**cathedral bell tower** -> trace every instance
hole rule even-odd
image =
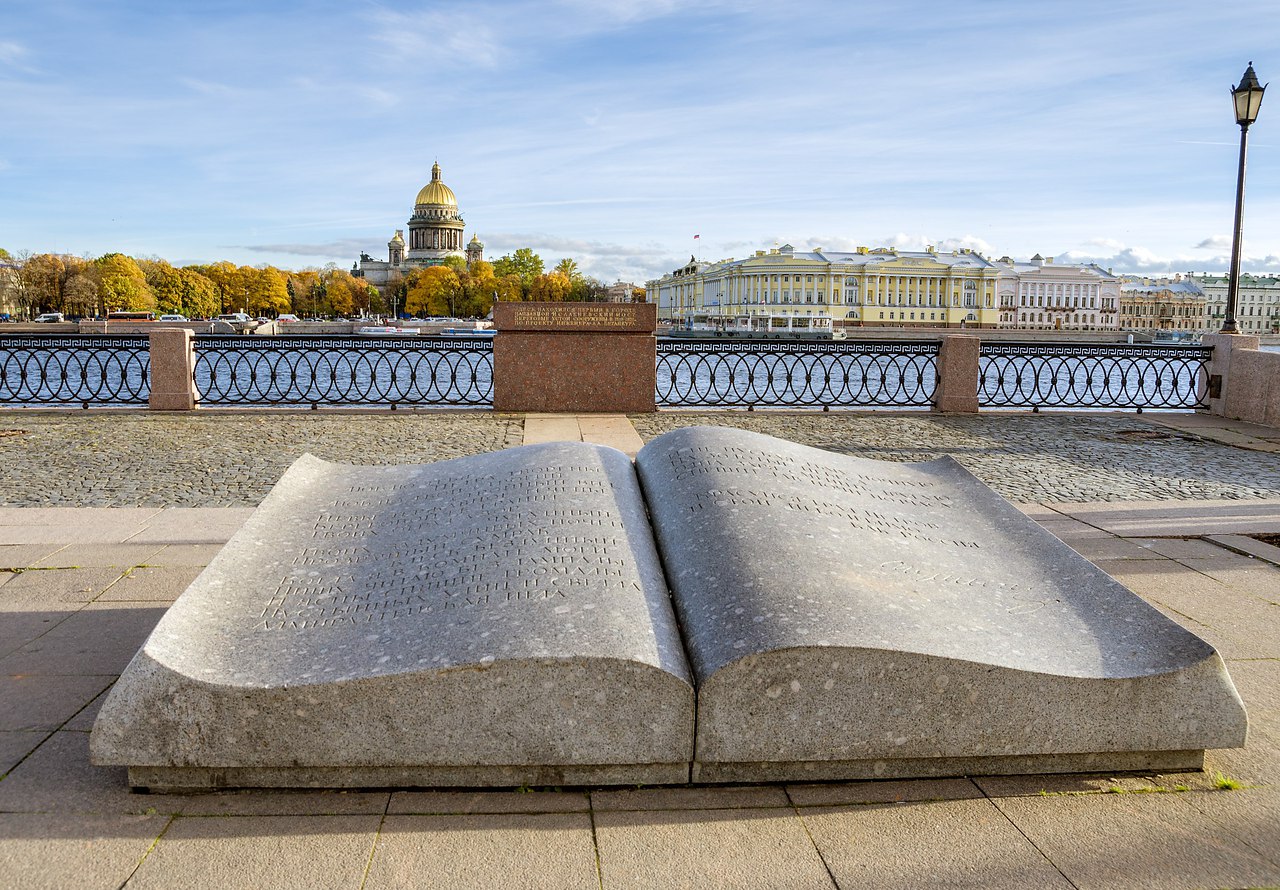
[[[472,267],[474,263],[483,260],[483,251],[484,247],[483,243],[479,241],[478,236],[474,235],[467,245],[465,253],[466,257],[466,263],[468,268]]]
[[[394,236],[388,243],[389,264],[393,267],[397,267],[403,264],[405,251],[405,242],[403,234],[403,230],[396,230]]]

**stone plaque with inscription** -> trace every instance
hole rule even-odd
[[[91,738],[95,763],[129,765],[131,784],[145,787],[532,785],[777,781],[906,776],[1195,768],[1205,748],[1242,746],[1248,721],[1219,654],[1067,548],[949,459],[910,465],[846,457],[743,431],[692,426],[646,444],[633,465],[618,451],[581,443],[538,445],[424,466],[356,467],[300,458],[243,528],[167,613],[105,702]]]
[[[1008,504],[950,458],[912,465],[845,457],[747,432],[702,427],[675,431],[650,442],[636,459],[699,692],[694,781],[750,781],[1196,767],[1206,747],[1242,746],[1247,725],[1243,706],[1215,649],[1156,611]]]
[[[292,466],[244,527],[171,608],[116,685],[95,726],[91,749],[96,762],[129,765],[131,785],[152,787],[488,785],[687,782],[692,752],[694,691],[632,465],[623,453],[587,444],[553,443],[423,466],[354,467],[303,457]]]

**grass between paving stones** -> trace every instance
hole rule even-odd
[[[1083,796],[1103,794],[1141,794],[1180,793],[1193,791],[1191,785],[1178,783],[1171,786],[1151,785],[1129,788],[1116,784],[1094,790],[1076,791],[1050,791],[1043,789],[1038,792],[1040,797],[1075,796]],[[1211,778],[1213,789],[1225,791],[1243,790],[1249,786],[1218,771]]]
[[[1233,779],[1218,771],[1213,775],[1213,784],[1216,789],[1230,791],[1245,789],[1247,786],[1238,780]]]

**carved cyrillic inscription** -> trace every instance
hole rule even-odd
[[[734,476],[763,480],[772,479],[817,486],[868,499],[906,506],[937,507],[951,506],[951,499],[940,492],[936,483],[924,480],[902,480],[838,471],[826,465],[729,446],[719,447],[697,446],[670,453],[669,457],[675,481],[694,479],[700,476]]]
[[[305,629],[380,622],[415,615],[567,600],[576,589],[635,590],[641,589],[625,543],[623,516],[609,508],[609,481],[598,465],[516,469],[505,474],[392,486],[353,485],[322,504],[302,546],[289,558],[289,569],[262,607],[257,630]]]

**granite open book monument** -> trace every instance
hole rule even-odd
[[[101,708],[90,745],[95,763],[128,765],[131,785],[153,788],[252,787],[492,786],[756,781],[1199,767],[1205,748],[1241,746],[1247,733],[1244,708],[1217,653],[1053,538],[948,458],[912,466],[846,457],[747,432],[696,426],[655,438],[632,464],[622,452],[578,442],[537,445],[422,466],[357,467],[299,458],[240,531],[165,615]]]

